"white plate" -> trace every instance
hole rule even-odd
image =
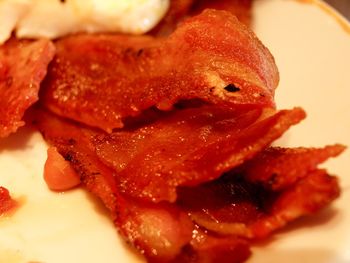
[[[350,146],[350,26],[336,14],[319,1],[273,0],[256,0],[254,8],[255,29],[258,35],[273,53],[280,70],[281,80],[277,95],[277,102],[280,108],[288,108],[301,105],[308,113],[308,118],[301,124],[295,127],[283,137],[280,143],[292,146],[317,146],[339,142]],[[88,263],[143,262],[142,258],[133,253],[120,239],[101,204],[83,190],[79,190],[58,194],[48,191],[42,179],[43,166],[46,156],[46,146],[39,134],[25,128],[9,138],[0,142],[0,185],[8,187],[15,197],[22,200],[23,205],[12,217],[0,219],[0,262],[12,263],[23,262],[71,263],[80,262]],[[250,263],[299,262],[321,263],[332,262],[340,263],[350,262],[350,210],[348,206],[350,202],[350,151],[348,150],[340,157],[326,163],[325,167],[340,177],[343,191],[341,198],[330,208],[325,210],[315,217],[302,219],[288,227],[287,231],[280,232],[267,242],[255,248]]]

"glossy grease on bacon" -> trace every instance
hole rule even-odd
[[[61,154],[70,162],[72,166],[80,176],[83,184],[87,189],[100,198],[110,211],[115,224],[119,231],[125,239],[145,255],[149,262],[171,262],[177,258],[183,258],[182,254],[186,252],[186,259],[190,250],[192,255],[196,254],[196,249],[191,246],[192,235],[195,227],[186,212],[172,204],[154,204],[142,202],[138,202],[120,193],[114,179],[115,173],[113,170],[103,164],[97,157],[92,146],[89,142],[95,132],[89,129],[83,129],[74,123],[66,121],[54,115],[41,110],[36,109],[32,114],[31,118],[32,122],[36,124],[48,142],[56,147]],[[227,243],[222,244],[222,249],[231,253],[234,248],[234,243]],[[203,247],[205,248],[200,249],[207,253],[214,253],[212,249]],[[242,255],[250,255],[246,252]],[[199,263],[201,261],[190,261]],[[187,250],[183,250],[186,246]]]
[[[155,203],[131,197],[127,192],[121,193],[123,183],[118,180],[118,171],[104,164],[98,156],[94,144],[94,139],[104,132],[81,127],[75,123],[60,118],[42,110],[34,113],[34,121],[50,144],[54,145],[81,177],[83,185],[90,191],[99,197],[109,209],[116,225],[122,235],[145,256],[149,262],[203,262],[204,258],[208,262],[240,262],[246,259],[249,255],[250,240],[265,237],[291,221],[302,216],[314,213],[328,204],[339,195],[339,186],[336,178],[328,175],[325,171],[317,169],[316,164],[331,156],[338,154],[342,149],[339,145],[319,150],[312,149],[308,152],[316,161],[315,165],[311,165],[300,150],[279,150],[280,154],[297,160],[299,166],[309,170],[308,174],[301,177],[296,173],[297,180],[289,180],[289,185],[284,189],[277,191],[265,187],[267,181],[250,182],[244,169],[236,168],[219,178],[198,186],[180,187],[176,203],[163,202]],[[268,159],[257,156],[258,162],[262,164],[266,159],[266,166],[275,166]],[[288,175],[288,165],[280,170]],[[243,122],[248,120],[242,118],[235,121]],[[292,158],[288,156],[290,152],[294,153]],[[225,127],[225,119],[221,124]],[[196,113],[196,108],[190,110]],[[244,124],[249,126],[249,121]],[[256,130],[257,134],[262,130]],[[256,168],[257,174],[260,169]],[[215,253],[220,250],[220,254]],[[284,122],[279,120],[280,124]]]
[[[274,190],[275,191],[279,191],[290,186],[291,184],[308,175],[309,172],[317,168],[317,166],[331,157],[336,157],[344,151],[345,147],[342,145],[337,144],[324,147],[325,148],[308,148],[304,147],[294,148],[271,147],[261,152],[254,158],[246,162],[242,166],[238,168],[237,172],[244,173],[247,180],[253,183],[262,183],[265,188]]]
[[[306,215],[313,214],[330,203],[339,196],[340,192],[337,178],[328,174],[325,170],[319,170],[316,166],[310,167],[310,162],[305,158],[305,154],[299,149],[288,149],[284,152],[279,149],[275,149],[280,152],[279,161],[285,156],[290,161],[294,160],[298,170],[302,172],[302,177],[297,173],[290,173],[287,165],[281,167],[279,177],[285,176],[290,179],[285,181],[284,189],[275,189],[267,188],[270,178],[262,176],[260,181],[252,182],[246,169],[234,169],[219,179],[196,187],[180,189],[178,202],[184,209],[188,211],[192,220],[202,227],[222,235],[233,235],[253,239],[263,238],[269,235],[274,231],[283,227],[289,222]],[[275,165],[270,159],[258,156],[247,162],[259,162],[260,166],[256,166],[254,170],[257,176],[270,168],[274,169]],[[318,150],[310,149],[309,156],[325,160],[325,155],[333,156],[330,147]],[[288,154],[294,152],[293,156]],[[268,148],[267,152],[272,151]]]
[[[40,102],[27,116],[38,128],[51,146],[45,169],[45,178],[52,188],[63,191],[81,182],[84,187],[102,200],[122,236],[147,258],[147,262],[164,263],[217,263],[243,262],[250,256],[250,246],[256,239],[264,238],[297,218],[317,212],[339,196],[340,191],[337,179],[317,167],[322,162],[341,153],[345,148],[339,144],[322,148],[299,148],[291,149],[271,147],[271,143],[282,135],[285,131],[305,117],[305,113],[300,107],[289,110],[275,110],[274,92],[279,80],[278,72],[272,56],[251,31],[228,12],[208,10],[183,22],[167,39],[148,36],[106,35],[74,35],[56,41],[57,54],[49,67],[40,95]],[[250,0],[212,1],[181,0],[175,3],[179,9],[169,10],[169,25],[208,6],[236,11],[241,9],[244,19],[249,20]]]
[[[206,10],[201,14],[187,20],[167,39],[154,39],[146,36],[136,37],[112,35],[81,35],[64,38],[57,42],[57,55],[51,64],[41,92],[41,100],[47,108],[60,115],[110,132],[115,128],[123,127],[123,118],[139,115],[143,111],[154,106],[162,110],[169,110],[178,100],[191,99],[200,99],[215,104],[239,107],[256,106],[263,107],[274,107],[273,95],[279,79],[277,70],[273,57],[253,33],[230,14],[224,11]]]
[[[209,106],[202,107],[176,110],[150,123],[137,128],[116,131],[109,135],[96,136],[93,142],[96,148],[96,153],[103,162],[114,169],[117,175],[115,178],[122,192],[130,196],[153,202],[167,201],[174,202],[176,197],[177,186],[192,186],[218,178],[225,172],[241,164],[252,157],[278,138],[292,125],[296,124],[305,117],[305,113],[299,108],[269,113],[265,117],[260,109],[252,110],[232,110]]]

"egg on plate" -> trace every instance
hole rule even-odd
[[[5,42],[11,35],[13,31],[18,38],[37,38],[41,37],[54,38],[60,37],[71,33],[82,32],[94,33],[99,32],[118,32],[136,34],[142,34],[150,30],[160,21],[167,11],[169,7],[169,0],[64,0],[0,0],[0,43]]]

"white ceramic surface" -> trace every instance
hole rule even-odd
[[[288,108],[301,105],[308,112],[308,118],[301,124],[293,128],[280,140],[279,144],[295,146],[317,146],[339,142],[350,146],[350,27],[341,25],[337,16],[326,11],[325,6],[318,1],[274,0],[256,0],[254,8],[254,27],[258,35],[274,55],[280,70],[281,80],[276,97],[279,108]],[[10,189],[15,198],[22,200],[22,205],[15,214],[8,218],[0,218],[0,262],[13,263],[25,262],[70,263],[81,262],[88,263],[143,262],[142,258],[133,253],[121,240],[109,219],[107,213],[98,201],[81,189],[59,194],[50,192],[46,187],[42,179],[43,166],[46,156],[46,146],[39,134],[26,127],[0,143],[0,184]],[[343,193],[331,208],[325,210],[315,217],[299,220],[267,242],[254,248],[254,253],[249,263],[277,262],[330,263],[341,263],[350,262],[350,149],[340,157],[326,163],[325,167],[340,177]]]

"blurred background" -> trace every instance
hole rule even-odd
[[[345,16],[349,21],[350,19],[350,0],[323,0],[332,6]]]

